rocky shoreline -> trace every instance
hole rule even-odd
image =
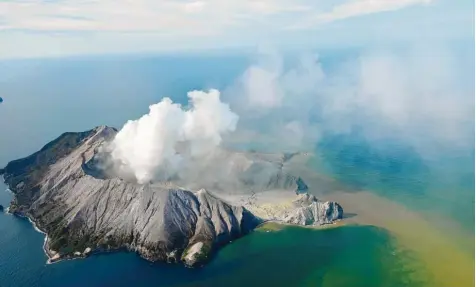
[[[20,212],[11,212],[7,207],[6,213],[19,218],[23,219],[27,219],[32,225],[35,230],[36,231],[44,235],[44,242],[42,247],[45,254],[48,257],[47,264],[50,264],[64,260],[72,259],[76,259],[74,257],[70,258],[60,258],[58,253],[52,252],[48,247],[48,242],[49,238],[47,233],[43,231],[31,217],[27,215],[19,213]],[[85,257],[87,256],[83,256],[83,258]]]
[[[261,190],[278,190],[298,197],[291,204],[267,217],[257,213],[251,207],[243,206],[237,202],[230,203],[222,199],[223,191],[211,192],[202,188],[194,192],[173,183],[160,183],[140,184],[128,182],[123,179],[100,174],[94,165],[98,148],[113,137],[118,130],[104,126],[80,133],[65,133],[28,157],[10,162],[0,172],[14,197],[8,211],[16,216],[28,218],[36,230],[46,235],[43,247],[49,263],[85,257],[95,253],[114,251],[122,249],[135,252],[148,261],[181,262],[188,267],[203,266],[220,247],[247,234],[264,222],[275,220],[290,224],[305,226],[317,226],[332,223],[341,219],[344,211],[336,202],[322,202],[306,193],[296,195],[298,188],[306,185],[302,180],[285,172],[285,156],[276,156],[227,152],[221,154],[236,160],[249,162],[254,169],[251,173],[245,170],[236,178],[248,177],[241,183],[243,192],[249,189],[259,196]],[[254,171],[263,168],[270,168],[269,178],[257,178]]]

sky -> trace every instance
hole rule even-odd
[[[48,57],[75,55],[154,52],[194,51],[251,48],[261,45],[269,45],[284,48],[332,48],[346,46],[371,46],[404,44],[422,41],[429,42],[474,41],[474,5],[472,0],[301,0],[294,1],[278,0],[59,0],[0,0],[0,59]]]

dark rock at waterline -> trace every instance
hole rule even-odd
[[[39,229],[49,235],[44,247],[52,262],[64,258],[83,257],[91,253],[123,249],[135,251],[149,261],[183,262],[187,266],[200,266],[207,262],[220,247],[248,233],[263,221],[244,207],[226,202],[208,190],[190,187],[182,188],[173,182],[140,184],[117,177],[98,168],[101,145],[113,139],[117,132],[114,128],[102,126],[85,132],[63,134],[30,156],[9,162],[1,171],[6,184],[15,195],[9,209],[12,214],[29,217]],[[239,177],[239,190],[250,190],[253,194],[268,190],[278,190],[292,192],[307,190],[307,186],[301,178],[295,177],[283,171],[283,165],[289,158],[283,159],[269,155],[254,154],[248,158],[240,158],[253,163]],[[297,209],[284,222],[302,225],[331,223],[341,218],[342,210],[337,204],[317,202],[314,198],[305,197]],[[224,151],[223,156],[228,159],[238,155]],[[226,185],[219,189],[225,191]],[[247,157],[240,153],[238,157]]]
[[[44,249],[54,261],[62,258],[81,257],[86,250],[99,251],[126,249],[138,252],[144,258],[151,261],[163,261],[174,262],[182,260],[186,265],[195,266],[202,265],[218,247],[249,232],[262,222],[243,207],[229,204],[205,190],[194,192],[180,188],[159,183],[153,184],[139,184],[125,181],[119,178],[97,178],[90,171],[91,165],[87,163],[95,156],[100,145],[114,137],[117,130],[104,126],[82,133],[65,133],[45,146],[39,151],[25,158],[10,162],[4,169],[4,180],[15,196],[10,207],[12,214],[23,214],[33,220],[39,228],[49,235]]]
[[[2,206],[0,203],[0,212],[3,212],[4,210],[3,204]]]
[[[1,96],[0,98],[0,103],[4,102],[3,101],[3,98]]]

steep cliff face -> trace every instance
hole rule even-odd
[[[283,172],[278,161],[246,155],[224,152],[220,156],[237,157],[236,162],[242,162],[238,179],[231,185],[220,185],[213,181],[208,181],[202,186],[192,190],[193,184],[186,186],[187,182],[158,182],[146,184],[139,184],[103,173],[94,165],[100,146],[114,137],[117,131],[109,127],[102,126],[89,131],[80,133],[66,133],[48,144],[39,151],[25,158],[10,162],[2,171],[6,182],[15,195],[9,210],[16,215],[29,216],[42,231],[48,234],[44,249],[53,261],[64,258],[85,256],[95,251],[122,249],[134,250],[147,259],[153,261],[183,262],[188,266],[202,265],[217,248],[248,233],[266,218],[259,218],[242,206],[230,204],[217,196],[223,189],[232,187],[238,190],[286,189],[292,192],[298,192],[304,184],[300,179]],[[303,206],[296,206],[295,214],[287,216],[283,221],[296,224],[319,223],[330,223],[343,215],[341,206],[313,201]],[[259,173],[265,169],[267,174]],[[200,187],[212,188],[206,190]]]
[[[101,144],[114,136],[116,130],[106,127],[100,127],[84,133],[66,133],[36,153],[26,158],[9,163],[4,170],[5,181],[16,195],[10,207],[11,212],[32,218],[40,229],[44,230],[49,236],[45,248],[51,257],[61,258],[84,254],[85,249],[96,250],[103,250],[125,248],[137,251],[140,255],[149,260],[179,261],[183,251],[199,242],[208,251],[192,260],[184,260],[189,265],[199,264],[206,260],[213,249],[252,230],[260,221],[242,207],[230,205],[202,189],[196,193],[169,185],[160,183],[140,185],[117,178],[101,179],[88,174],[86,163],[93,157]]]
[[[307,194],[302,194],[292,203],[296,208],[293,209],[283,218],[283,222],[292,224],[305,226],[308,225],[318,225],[329,224],[337,220],[342,219],[343,213],[342,207],[337,202],[320,202],[315,196]]]
[[[65,133],[56,139],[45,145],[42,149],[27,157],[9,162],[6,167],[0,170],[0,174],[4,174],[4,180],[11,190],[15,192],[15,198],[12,208],[21,213],[23,208],[28,207],[40,194],[40,185],[44,178],[49,166],[53,165],[59,160],[68,155],[82,144],[87,139],[94,135],[97,129],[78,133]],[[115,129],[108,128],[111,132],[115,133]],[[106,137],[105,133],[103,136]]]

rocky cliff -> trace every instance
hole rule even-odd
[[[230,152],[223,152],[218,156],[238,158],[233,162],[243,162],[236,179],[229,185],[222,185],[213,181],[207,181],[200,186],[181,181],[153,182],[146,184],[138,184],[104,172],[95,164],[101,145],[113,138],[118,131],[110,127],[102,126],[89,131],[78,133],[65,133],[28,157],[10,162],[4,169],[0,169],[6,183],[15,195],[9,209],[12,214],[29,217],[39,229],[46,233],[45,249],[51,260],[85,256],[93,252],[122,249],[132,250],[151,261],[183,262],[190,266],[200,265],[207,261],[217,248],[248,233],[267,218],[255,215],[246,208],[221,199],[220,192],[231,187],[236,192],[258,192],[262,190],[286,190],[297,193],[307,188],[301,179],[283,172],[282,163],[287,157],[234,154]],[[296,206],[280,219],[285,222],[302,225],[331,223],[342,218],[342,208],[336,203],[323,203],[307,198],[305,203]],[[300,195],[301,200],[307,196]]]

